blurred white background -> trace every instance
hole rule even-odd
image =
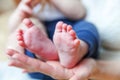
[[[0,63],[2,60],[2,62],[7,60],[7,58],[5,54],[5,49],[8,35],[8,24],[7,26],[8,22],[8,19],[11,13],[15,7],[14,1],[12,0],[0,0]]]

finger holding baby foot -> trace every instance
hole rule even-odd
[[[70,75],[73,75],[72,71],[69,71],[69,69],[65,68],[64,67],[60,65],[58,61],[50,61],[44,62],[40,60],[32,58],[29,57],[23,54],[15,54],[13,55],[15,59],[16,60],[11,61],[10,67],[11,66],[13,66],[18,67],[23,69],[23,72],[26,72],[24,73],[29,72],[39,72],[43,73],[47,75],[53,76],[53,78],[57,79],[61,79],[59,80],[64,79],[68,79],[72,76]],[[59,70],[61,71],[58,71]]]
[[[22,61],[26,62],[24,61],[26,60],[23,55],[25,54],[22,54],[15,50],[11,49],[7,49],[6,53],[9,57],[9,61],[8,65],[11,66],[13,66],[21,68],[26,68],[25,64],[20,61]]]
[[[53,67],[45,62],[44,62],[40,60],[29,57],[23,54],[14,53],[12,56],[12,58],[15,58],[11,60],[10,59],[9,66],[11,66],[18,67],[23,69],[24,71],[22,72],[38,72],[39,69],[41,71],[39,72],[49,73],[50,70],[50,74],[53,70]]]
[[[19,53],[15,50],[11,49],[7,49],[6,52],[6,54],[9,56],[13,56],[15,53]]]
[[[8,65],[9,66],[17,67],[22,69],[26,69],[29,70],[27,69],[31,70],[31,68],[27,66],[30,66],[28,65],[24,63],[23,62],[23,61],[26,62],[26,60],[23,55],[24,54],[17,53],[15,53],[10,57]]]
[[[21,67],[25,64],[20,63],[17,59],[16,61],[16,56],[19,54],[21,54],[17,51],[12,49],[7,49],[6,53],[9,59],[9,61],[8,65],[11,66],[17,66],[15,67],[21,66]]]

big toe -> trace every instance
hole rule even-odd
[[[57,23],[56,26],[55,32],[61,32],[62,30],[62,28],[63,22],[61,21]]]
[[[34,25],[32,21],[31,20],[26,18],[26,19],[23,20],[23,24],[27,25],[25,26],[29,28],[30,28]]]

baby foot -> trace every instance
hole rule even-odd
[[[56,29],[54,35],[54,40],[53,38],[54,42],[54,43],[58,51],[59,59],[60,57],[60,62],[64,67],[71,68],[77,64],[80,59],[81,55],[80,57],[80,41],[81,40],[77,39],[75,31],[73,30],[71,26],[66,24],[62,22],[58,22],[56,26]]]
[[[25,25],[26,28],[27,26],[27,30],[18,30],[17,40],[18,40],[19,45],[27,49],[35,54],[39,57],[45,59],[49,59],[51,60],[56,59],[58,58],[57,53],[57,52],[54,45],[53,45],[52,41],[48,39],[46,35],[37,27],[33,24],[31,20],[27,19],[26,19],[21,23]]]

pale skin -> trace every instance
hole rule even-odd
[[[56,48],[51,40],[49,39],[48,38],[45,34],[44,35],[41,29],[40,29],[34,24],[33,23],[30,19],[24,19],[22,23],[21,24],[25,25],[23,26],[27,28],[26,30],[22,29],[19,29],[17,33],[17,37],[18,43],[21,47],[25,48],[33,53],[39,58],[41,58],[47,60],[58,60],[58,56]]]
[[[88,47],[87,43],[86,43],[83,41],[77,38],[75,31],[73,30],[71,25],[68,25],[62,22],[58,22],[60,23],[57,23],[55,31],[53,38],[54,43],[58,51],[58,53],[61,65],[65,66],[63,67],[71,68],[77,64],[83,57],[87,52],[88,51]]]
[[[15,51],[16,52],[12,53],[10,52],[15,50],[10,49],[8,50],[9,54],[8,54],[12,59],[9,65],[11,66],[15,66],[23,69],[23,72],[40,72],[50,76],[54,78],[55,79],[60,80],[64,79],[62,80],[86,80],[90,79],[97,80],[120,80],[120,66],[119,61],[114,61],[116,60],[112,61],[113,60],[109,61],[99,60],[89,59],[91,58],[82,60],[79,64],[74,67],[70,69],[64,67],[60,65],[61,64],[57,61],[49,61],[45,62],[35,59],[29,57],[23,54],[19,54],[19,53]],[[36,63],[38,64],[33,64]],[[59,73],[58,71],[59,69]],[[45,66],[47,67],[44,67]]]
[[[75,20],[80,19],[85,17],[86,13],[86,12],[85,8],[81,2],[81,0],[50,0],[50,1],[54,6],[55,4],[55,7],[59,10],[67,17],[73,20]],[[71,12],[71,10],[72,10],[72,11]]]
[[[100,61],[102,60],[96,61],[92,59],[86,59],[84,60],[80,63],[74,67],[70,69],[68,69],[60,65],[61,64],[57,61],[51,61],[43,62],[37,59],[34,59],[27,56],[23,54],[20,54],[20,52],[10,49],[9,50],[8,48],[7,53],[10,57],[13,60],[11,60],[9,65],[19,67],[25,70],[23,71],[26,72],[37,72],[35,71],[41,72],[50,76],[56,79],[61,79],[65,78],[63,79],[74,80],[86,80],[90,79],[105,80],[120,80],[120,72],[119,68],[120,70],[120,65],[118,61]],[[11,26],[11,32],[15,30],[16,30],[17,27],[26,16],[22,18],[23,17],[19,18],[20,15],[16,15],[16,18],[15,15],[12,15],[15,17],[11,17],[11,19],[17,19],[19,19],[15,21],[15,20],[12,21],[12,20],[10,20],[12,24],[10,26]],[[16,40],[16,35],[14,34],[12,34],[12,38],[10,39],[15,38]],[[23,8],[21,9],[25,9],[27,8]],[[16,13],[13,14],[16,14],[17,12],[16,10]],[[13,24],[13,23],[15,23],[17,24]],[[71,9],[74,10],[76,9]],[[76,11],[71,11],[74,12]],[[59,0],[55,0],[57,1]],[[66,0],[62,0],[64,1]],[[25,11],[27,11],[26,9]],[[84,71],[83,69],[84,67]],[[59,73],[58,71],[59,69]],[[30,11],[31,13],[31,10]],[[35,64],[36,63],[38,64]]]
[[[13,41],[13,42],[16,41],[16,43],[17,43],[17,40],[15,38],[16,35],[14,34],[19,32],[16,31],[20,29],[19,28],[23,28],[24,30],[24,27],[18,25],[20,25],[20,24],[24,18],[30,17],[32,14],[32,8],[37,4],[36,2],[32,4],[32,0],[22,0],[20,4],[17,8],[13,14],[10,19],[9,25],[10,27],[10,31],[14,31],[15,29],[15,32],[10,35],[9,42],[10,44],[8,44],[8,46],[12,46],[10,45],[11,43]],[[50,2],[64,14],[68,17],[71,15],[75,16],[73,19],[76,19],[77,21],[77,19],[82,17],[84,16],[83,14],[85,11],[82,5],[81,6],[81,10],[80,7],[81,2],[77,0],[75,1],[70,0],[72,1],[65,0],[67,1],[60,1],[61,4],[65,4],[66,9],[66,11],[64,7],[63,9],[63,6],[58,5],[59,0],[58,2],[50,0]],[[60,60],[61,62],[61,65],[62,63],[64,67],[65,66],[69,68],[73,67],[79,60],[80,62],[80,59],[84,56],[87,51],[87,44],[83,42],[85,41],[80,40],[82,41],[78,40],[79,41],[75,40],[76,41],[77,41],[76,45],[77,44],[76,50],[75,50],[71,53],[74,53],[75,51],[76,55],[75,56],[71,58],[70,57],[70,61],[66,61],[64,64],[64,60],[66,60],[65,57],[64,55]],[[22,47],[18,45],[19,44],[15,44],[16,45],[11,47],[21,53],[24,53],[24,49],[23,47],[25,46],[22,46]],[[56,50],[54,46],[53,45],[54,51],[53,48],[50,52],[53,50],[53,53],[51,54],[55,54],[56,57],[52,58],[49,59],[53,59],[51,60],[56,59],[58,60],[58,58]],[[75,13],[73,12],[68,13],[68,11],[74,6],[79,10],[76,10]],[[82,50],[81,48],[78,48],[77,48],[80,43],[81,43]],[[76,37],[76,35],[74,32],[74,36],[71,37]],[[74,58],[76,59],[71,63],[71,62],[73,59]],[[81,53],[78,54],[78,53],[80,50],[81,49]],[[80,13],[80,15],[76,16],[75,15],[79,14],[78,13]],[[70,4],[72,5],[68,5],[68,1]],[[18,20],[12,20],[16,18]],[[18,26],[20,27],[16,28],[16,26]],[[15,39],[14,40],[10,41],[12,40],[11,39]],[[77,12],[76,14],[76,11],[79,11]],[[49,43],[51,43],[50,40]],[[67,64],[65,63],[68,62]],[[78,7],[79,5],[79,9]],[[35,53],[37,53],[36,51]],[[66,6],[67,5],[69,6]],[[70,18],[72,19],[71,17]],[[18,49],[20,50],[17,50]],[[72,66],[69,66],[70,65]]]
[[[85,17],[86,13],[85,9],[80,0],[49,0],[49,2],[53,5],[59,10],[67,17],[74,20],[77,20],[82,18]],[[27,18],[34,15],[32,15],[33,12],[32,11],[33,7],[37,5],[39,3],[40,3],[41,0],[21,0],[20,4],[18,6],[14,12],[11,16],[9,22],[10,32],[14,31],[14,29],[15,31],[17,27],[15,26],[19,26],[21,22],[22,22],[24,18]],[[70,11],[73,10],[75,11]]]
[[[41,0],[21,0],[20,4],[18,6],[14,12],[11,16],[9,20],[9,25],[8,23],[9,27],[10,33],[8,40],[8,44],[7,48],[11,48],[16,50],[20,52],[21,53],[25,52],[24,51],[24,49],[20,46],[17,44],[16,34],[18,29],[21,28],[26,28],[19,25],[22,23],[23,19],[28,18],[31,16],[33,16],[32,13],[33,13],[32,10],[34,6],[38,4]],[[80,19],[85,16],[85,10],[83,6],[84,5],[82,5],[80,0],[70,0],[72,1],[68,0],[61,0],[63,1],[59,0],[61,1],[57,0],[48,0],[54,5],[55,5],[56,8],[60,8],[58,9],[66,16],[71,19],[78,20],[76,19]],[[33,18],[36,20],[34,21],[38,23],[36,24],[40,24],[39,20],[37,18]],[[75,7],[75,9],[72,9],[76,11],[73,11],[71,13],[71,7]],[[60,2],[62,4],[66,4],[61,6],[60,4],[57,3]],[[69,4],[71,5],[68,5]],[[70,17],[71,16],[73,17]]]
[[[15,66],[23,69],[23,72],[40,72],[50,76],[54,78],[54,79],[61,80],[88,80],[88,78],[92,72],[92,71],[96,71],[93,67],[97,66],[96,65],[94,60],[90,59],[86,59],[80,62],[80,64],[79,64],[74,67],[70,69],[64,67],[57,61],[48,61],[44,62],[40,60],[31,58],[23,54],[21,54],[15,51],[11,49],[8,50],[8,55],[10,56],[11,60],[10,64],[8,65],[13,66]],[[12,52],[14,51],[14,53]]]
[[[29,29],[25,30],[21,30],[21,28],[18,32],[17,38],[18,38],[19,45],[27,49],[32,52],[36,55],[38,55],[36,56],[45,60],[60,60],[61,65],[68,68],[71,68],[77,64],[87,52],[88,51],[88,47],[86,43],[83,41],[77,38],[76,34],[72,28],[73,27],[62,22],[58,22],[56,26],[56,27],[53,40],[54,42],[54,44],[49,39],[43,34],[42,34],[41,30],[32,23],[29,19],[25,19],[22,24],[23,24]],[[55,46],[53,45],[55,44]]]

